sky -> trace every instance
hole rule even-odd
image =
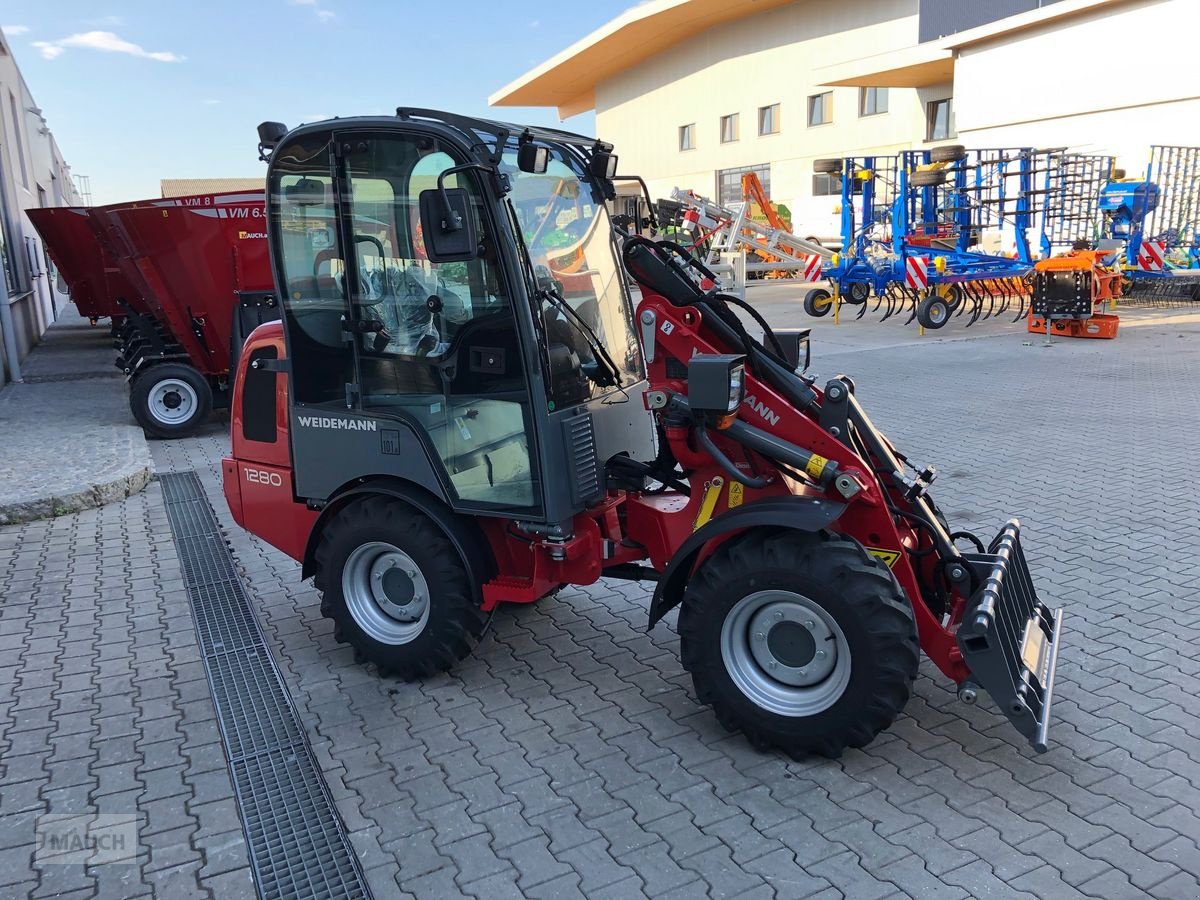
[[[2,0],[0,22],[27,83],[74,174],[90,176],[93,202],[100,204],[158,196],[161,178],[259,177],[266,171],[256,154],[258,122],[270,119],[292,125],[337,116],[391,114],[400,105],[429,107],[532,124],[558,124],[556,109],[488,108],[487,96],[628,8],[635,0],[568,0],[558,3],[466,0],[450,3],[408,0],[226,0],[186,3],[176,0]],[[594,134],[594,116],[589,113],[566,120],[565,128]]]

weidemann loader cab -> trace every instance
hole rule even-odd
[[[799,336],[778,335],[749,308],[765,336],[752,338],[709,272],[673,245],[628,233],[609,218],[617,161],[611,146],[590,137],[402,108],[395,117],[339,119],[288,130],[270,122],[260,127],[260,154],[269,155],[267,226],[284,321],[257,328],[242,351],[234,399],[231,456],[224,461],[225,493],[238,523],[293,556],[313,578],[337,636],[383,672],[413,679],[445,670],[472,650],[498,603],[538,601],[565,584],[587,585],[604,576],[652,582],[651,626],[678,605],[682,657],[702,701],[758,745],[829,754],[867,743],[901,711],[910,693],[921,647],[971,702],[984,687],[1032,744],[1044,750],[1061,618],[1036,598],[1013,521],[987,546],[968,533],[953,535],[927,492],[935,470],[911,466],[872,425],[843,375],[820,387],[798,370]]]

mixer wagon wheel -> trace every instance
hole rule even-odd
[[[162,363],[145,370],[134,379],[130,389],[130,405],[132,413],[148,437],[165,439],[189,436],[206,421],[212,409],[213,399],[212,389],[207,379],[192,366],[176,363]]]
[[[776,747],[794,757],[814,753],[836,758],[846,747],[863,747],[893,722],[908,701],[920,658],[913,610],[887,566],[852,539],[827,533],[753,531],[724,544],[699,568],[688,585],[679,617],[682,659],[701,702],[711,705],[724,728],[741,731],[757,748]]]

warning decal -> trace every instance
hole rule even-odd
[[[883,561],[889,568],[893,567],[900,557],[900,552],[898,551],[879,548],[867,547],[867,552]]]

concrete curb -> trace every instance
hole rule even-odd
[[[53,496],[16,500],[0,504],[0,525],[11,525],[70,514],[120,501],[144,489],[152,481],[153,473],[148,465],[130,467],[128,472],[119,474],[116,478],[87,486],[80,486],[58,493]]]

